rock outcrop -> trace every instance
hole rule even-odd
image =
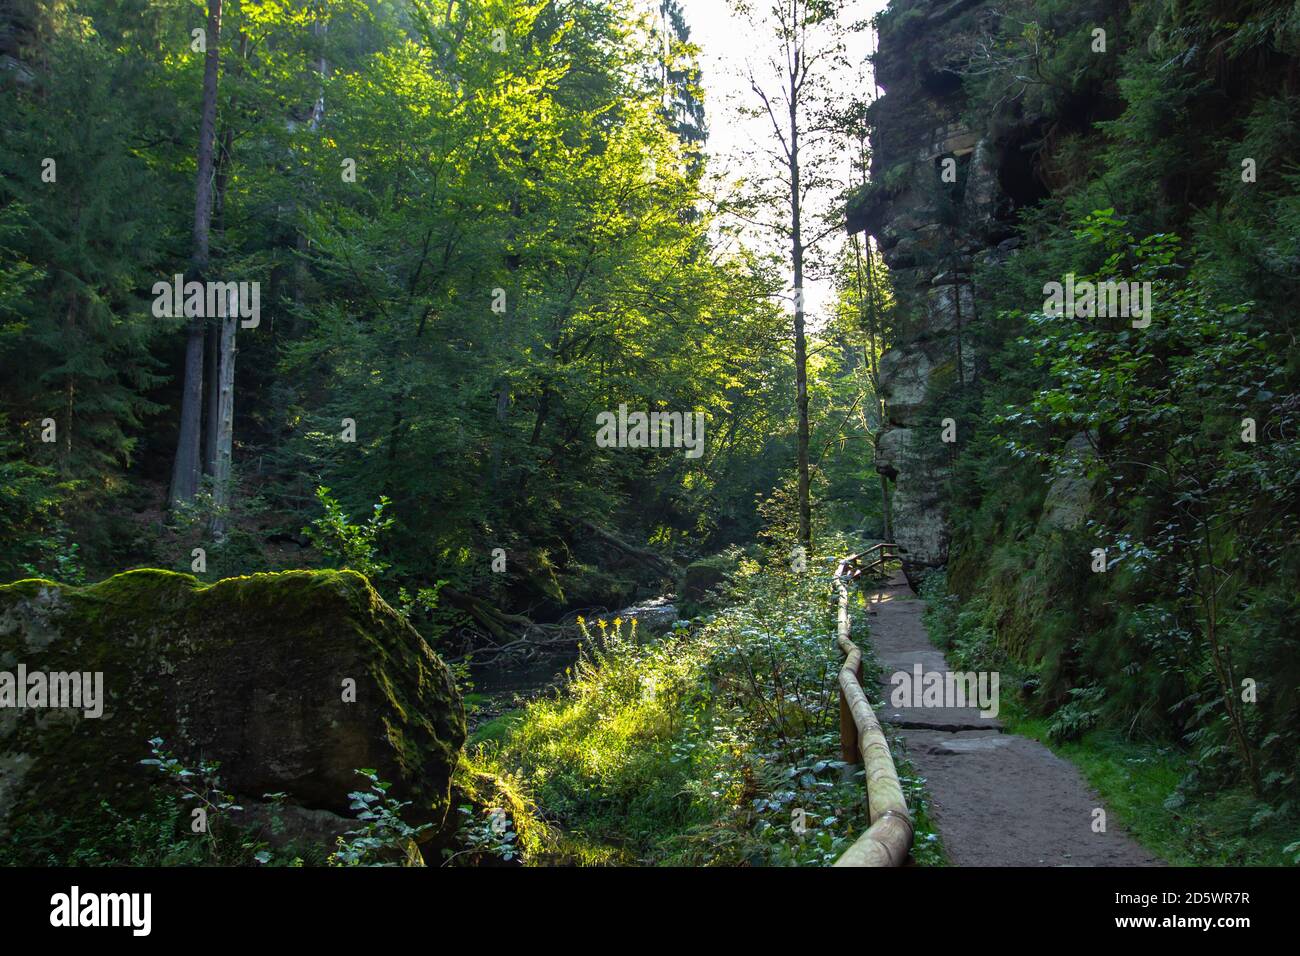
[[[406,622],[376,594],[364,577],[352,572],[292,572],[227,579],[205,586],[189,575],[138,569],[83,588],[30,579],[0,588],[0,838],[35,813],[75,822],[104,801],[124,813],[142,807],[160,774],[141,764],[155,735],[188,766],[217,760],[222,786],[253,806],[267,793],[285,793],[290,807],[353,818],[347,794],[359,787],[355,769],[373,768],[407,807],[408,822],[441,825],[447,816],[451,778],[465,735],[463,705],[448,668]],[[102,714],[91,717],[88,707],[15,707],[5,696],[5,675],[16,675],[20,665],[27,673],[102,674]]]
[[[947,456],[942,439],[942,408],[923,415],[928,397],[953,382],[971,382],[980,370],[964,329],[978,317],[973,276],[979,263],[1009,255],[1016,242],[1012,235],[1016,211],[1042,197],[1021,148],[1028,129],[1020,117],[994,116],[976,123],[970,119],[966,78],[974,39],[987,33],[998,14],[989,0],[895,0],[880,21],[879,49],[874,61],[877,82],[886,94],[872,106],[872,182],[848,205],[849,232],[865,231],[875,238],[888,268],[898,307],[896,341],[879,363],[889,429],[878,442],[876,468],[892,481],[894,537],[917,566],[945,562],[948,546],[941,493]],[[954,420],[957,430],[971,425]]]

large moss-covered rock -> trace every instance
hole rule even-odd
[[[1091,504],[1092,483],[1087,474],[1088,468],[1095,457],[1092,444],[1085,433],[1078,433],[1066,444],[1066,453],[1047,491],[1039,522],[1039,531],[1049,532],[1056,529],[1072,530],[1079,527],[1084,522]]]
[[[104,801],[125,812],[143,805],[159,771],[140,765],[155,735],[188,764],[219,760],[222,787],[250,801],[281,791],[297,806],[351,816],[347,794],[358,787],[357,768],[374,768],[408,806],[408,822],[442,823],[447,814],[450,780],[465,734],[463,706],[448,668],[358,573],[294,571],[229,579],[205,586],[189,575],[137,569],[84,588],[31,579],[0,587],[0,670],[103,672],[103,716],[89,718],[80,711],[0,708],[0,837],[33,813],[46,812],[76,820]]]
[[[679,615],[688,618],[697,616],[713,604],[717,591],[738,568],[741,555],[739,551],[733,549],[695,561],[686,567],[677,585],[677,607]]]

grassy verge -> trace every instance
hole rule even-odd
[[[999,716],[1006,731],[1035,739],[1075,765],[1104,802],[1112,818],[1151,852],[1171,865],[1284,865],[1300,863],[1300,827],[1294,818],[1280,815],[1259,804],[1245,787],[1189,793],[1188,781],[1194,778],[1195,763],[1190,751],[1170,741],[1132,739],[1112,727],[1092,726],[1086,712],[1073,702],[1048,716],[1035,715],[1013,688],[1033,686],[1034,674],[1008,661],[997,649],[996,634],[983,622],[979,607],[959,608],[947,591],[941,576],[935,575],[925,589],[926,625],[932,641],[947,653],[952,666],[966,670],[1001,670],[1003,691]]]
[[[834,626],[827,570],[791,573],[779,559],[766,566],[744,560],[734,578],[730,606],[706,619],[644,645],[633,639],[629,622],[605,623],[596,649],[575,666],[564,689],[535,702],[481,738],[470,758],[493,773],[508,776],[537,808],[535,813],[585,852],[586,862],[680,865],[829,865],[868,827],[862,773],[839,760],[837,683],[840,655],[830,644]],[[942,863],[942,851],[928,821],[922,783],[905,764],[899,769],[917,814],[917,863]],[[865,647],[866,617],[860,607],[854,611],[854,632]]]

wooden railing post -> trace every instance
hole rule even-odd
[[[882,554],[871,564],[884,566],[891,544],[880,544],[861,554],[848,556],[840,562],[834,578],[838,599],[836,644],[845,658],[839,674],[841,753],[846,763],[863,765],[871,825],[836,862],[835,866],[900,866],[906,861],[913,841],[912,822],[887,741],[864,690],[864,672],[861,649],[851,641],[851,622],[847,581],[856,576],[849,569],[864,555],[879,550]]]
[[[839,694],[839,714],[841,745],[841,758],[845,763],[852,765],[860,763],[859,744],[857,727],[845,691],[841,688]]]

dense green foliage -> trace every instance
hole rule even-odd
[[[729,196],[708,178],[706,110],[688,20],[675,0],[648,9],[629,0],[404,0],[225,0],[216,37],[215,4],[175,0],[20,0],[0,23],[0,426],[0,579],[44,575],[75,583],[145,564],[205,578],[317,565],[357,570],[449,657],[590,605],[617,606],[650,588],[670,589],[679,569],[771,525],[758,501],[787,512],[794,444],[794,373],[779,259],[755,251]],[[544,812],[575,816],[587,773],[633,806],[615,851],[566,836],[563,852],[594,862],[625,853],[827,863],[862,824],[861,782],[839,781],[834,764],[821,582],[768,583],[700,635],[643,646],[613,642],[580,669],[575,700],[613,698],[661,744],[635,756],[595,710],[570,709],[571,729],[535,754],[565,763],[561,776],[525,775],[548,798]],[[812,337],[809,383],[817,521],[877,531],[881,505],[864,450],[879,424],[867,369],[883,342],[867,334],[860,258],[843,266],[837,315]],[[201,408],[203,478],[199,495],[168,507],[194,323],[157,305],[155,284],[187,279],[258,284],[261,316],[237,330],[231,483],[215,467],[220,320],[206,315]],[[561,851],[507,782],[468,760],[459,773],[461,827],[447,861],[479,863]],[[181,803],[167,794],[137,823],[105,810],[70,858],[82,862],[252,862],[261,848],[236,839],[191,854],[176,837]],[[629,410],[704,414],[702,455],[675,448],[607,448],[595,441],[598,413]],[[378,782],[351,795],[366,824],[336,859],[359,863],[374,843],[409,838]],[[651,847],[648,833],[688,829],[710,819],[735,846]],[[809,836],[789,842],[787,827],[751,827],[761,816],[778,816],[799,791],[810,818]],[[24,859],[53,860],[57,820],[24,822]],[[618,696],[632,671],[662,684],[646,715]],[[194,210],[206,147],[212,148],[210,228]],[[787,679],[799,684],[799,704],[765,715],[765,696]],[[508,837],[480,816],[497,799],[514,807]],[[640,770],[589,765],[584,756],[642,763]],[[538,704],[518,734],[536,731],[551,702]],[[204,132],[205,66],[216,122]],[[793,532],[769,526],[783,562]],[[733,778],[714,795],[704,770]]]
[[[890,426],[879,399],[880,356],[920,322],[894,301],[880,252],[859,240],[824,258],[837,298],[808,330],[809,461],[815,548],[806,572],[785,572],[795,539],[796,377],[783,267],[745,226],[786,217],[780,199],[730,196],[711,176],[698,56],[679,0],[226,0],[219,42],[212,176],[202,184],[205,5],[183,0],[15,0],[0,21],[0,581],[43,575],[76,585],[141,565],[216,577],[304,566],[356,569],[448,658],[511,644],[587,607],[619,607],[682,582],[687,617],[715,609],[690,584],[731,574],[730,605],[647,644],[607,624],[562,691],[497,724],[458,772],[460,830],[446,862],[830,863],[864,825],[860,782],[838,776],[824,558],[848,546],[831,529],[890,538],[888,484],[874,471],[873,450]],[[960,91],[968,125],[1013,154],[1017,242],[977,261],[973,315],[956,315],[957,362],[940,362],[915,429],[957,420],[957,445],[937,445],[951,544],[932,622],[954,665],[1016,675],[1016,724],[1078,758],[1108,794],[1138,787],[1147,832],[1172,861],[1278,861],[1278,837],[1300,816],[1300,355],[1293,304],[1300,292],[1300,8],[1282,0],[1007,0],[943,8],[980,41],[944,52],[935,87]],[[231,482],[205,447],[202,493],[169,509],[191,323],[156,309],[154,285],[192,274],[200,230],[211,240],[202,279],[259,284],[261,320],[238,331]],[[164,795],[138,820],[112,810],[77,844],[54,818],[25,821],[26,859],[102,862],[256,862],[261,843],[178,844],[179,797]],[[1150,325],[1052,312],[1044,285],[1064,279],[1150,283]],[[598,416],[620,410],[704,415],[703,449],[608,447],[597,441]],[[850,92],[818,113],[805,190],[843,153],[861,171],[872,109]],[[951,285],[971,251],[1007,236],[960,235],[962,182],[937,196],[939,215],[916,253]],[[407,840],[395,802],[375,778],[353,798],[368,818],[335,863]],[[900,56],[923,57],[928,5],[900,0],[876,22]],[[1186,802],[1230,810],[1221,855],[1173,837]],[[201,432],[216,435],[219,322],[208,321]],[[860,202],[878,206],[908,186],[908,162],[858,185]],[[890,134],[913,154],[935,130],[929,113]],[[211,185],[211,228],[196,228],[195,200]],[[1157,771],[1125,776],[1114,755],[1132,753]],[[921,782],[909,778],[909,798],[924,825]],[[806,810],[807,833],[791,833],[791,809]],[[941,856],[918,832],[917,860]]]
[[[189,511],[163,513],[179,406],[183,319],[155,317],[150,289],[187,269],[203,58],[190,34],[206,25],[199,7],[174,0],[18,5],[0,97],[1,425],[0,578],[40,572],[71,579],[145,563],[190,570],[192,549],[204,547],[209,575],[330,561],[299,531],[319,516],[314,490],[327,485],[342,514],[357,514],[386,496],[394,526],[381,545],[385,593],[449,581],[457,592],[539,614],[625,599],[644,578],[643,570],[590,536],[587,521],[672,557],[690,557],[757,530],[754,496],[776,483],[791,453],[792,372],[773,264],[738,245],[722,199],[705,190],[702,99],[687,24],[671,2],[657,23],[639,19],[631,4],[579,1],[526,3],[226,2],[221,37],[210,277],[260,283],[261,324],[239,330],[234,407],[234,491],[227,535],[206,531],[206,492]],[[627,408],[706,414],[706,452],[596,447],[596,414]],[[490,573],[492,548],[509,554],[504,574]]]
[[[1052,194],[1023,215],[1017,254],[976,272],[979,318],[969,331],[979,362],[977,380],[943,387],[930,397],[927,421],[953,415],[966,424],[949,475],[950,585],[970,603],[958,656],[1024,668],[1030,711],[1049,716],[1057,739],[1075,738],[1097,725],[1142,740],[1172,740],[1191,748],[1183,792],[1253,791],[1255,823],[1295,815],[1300,787],[1300,675],[1296,625],[1300,609],[1300,362],[1293,305],[1300,283],[1295,247],[1300,204],[1295,158],[1300,132],[1294,58],[1300,51],[1300,20],[1290,3],[1238,3],[1229,19],[1212,4],[1139,2],[1098,9],[1041,0],[1016,3],[965,76],[972,122],[985,129],[1015,120],[1036,131],[1036,174]],[[1086,279],[1152,283],[1150,327],[1134,327],[1128,318],[1054,316],[1045,304],[1045,282]],[[1081,522],[1057,520],[1058,495],[1073,476],[1089,487]],[[1089,51],[1097,24],[1108,27],[1109,55]],[[1105,549],[1106,573],[1093,573],[1093,549]]]

